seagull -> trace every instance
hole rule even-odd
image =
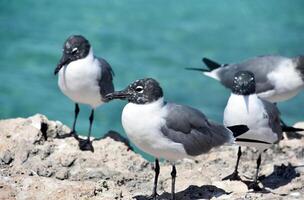
[[[256,93],[260,98],[268,101],[274,103],[285,101],[297,95],[304,87],[304,56],[300,56],[291,58],[273,55],[269,55],[265,56],[260,56],[248,59],[240,63],[232,64],[220,64],[208,58],[203,58],[202,60],[209,69],[195,68],[185,68],[191,70],[202,71],[205,75],[221,82],[226,88],[233,89],[234,76],[237,71],[250,71],[255,75],[256,89]],[[304,131],[300,129],[289,126],[280,119],[282,126],[286,131],[291,132]]]
[[[187,68],[189,69],[202,71],[205,75],[217,80],[221,82],[226,88],[232,89],[233,85],[234,76],[236,72],[241,71],[250,71],[254,74],[256,82],[256,92],[259,97],[265,100],[275,103],[287,100],[297,95],[304,87],[304,56],[300,56],[292,58],[285,57],[281,56],[271,55],[266,56],[262,56],[251,58],[242,62],[234,64],[220,64],[212,60],[207,58],[203,58],[202,60],[206,65],[210,69],[192,68]]]
[[[114,91],[113,79],[114,73],[111,67],[106,60],[94,56],[92,47],[87,39],[80,35],[72,35],[64,43],[62,56],[54,72],[56,76],[58,73],[58,85],[62,93],[72,100],[75,104],[75,112],[73,126],[71,133],[79,142],[79,146],[81,150],[87,150],[94,151],[92,144],[90,140],[92,124],[94,119],[94,110],[99,106],[106,102],[105,95]],[[79,111],[80,111],[78,104],[85,104],[91,106],[91,113],[89,119],[89,132],[86,140],[80,139],[76,133],[76,123]]]
[[[204,114],[198,110],[190,107],[173,103],[168,103],[164,101],[163,92],[162,88],[156,80],[151,78],[137,80],[129,85],[126,89],[106,95],[107,100],[120,99],[126,100],[129,102],[124,108],[122,112],[122,125],[127,135],[135,145],[145,152],[155,157],[155,174],[152,198],[156,200],[157,192],[157,182],[160,169],[159,164],[159,159],[163,158],[173,163],[178,160],[185,158],[192,158],[201,154],[206,153],[212,149],[227,143],[234,144],[234,137],[241,135],[248,130],[247,126],[242,125],[238,125],[227,127],[208,120]],[[172,199],[175,199],[175,189],[176,167],[172,164],[171,176],[172,180],[171,191]]]
[[[231,126],[239,124],[243,124],[248,125],[249,131],[237,137],[235,142],[239,145],[237,161],[234,172],[230,175],[224,178],[224,180],[240,180],[238,173],[238,166],[241,155],[241,146],[255,147],[259,152],[257,162],[256,174],[253,182],[250,186],[251,189],[260,190],[257,182],[259,170],[261,162],[261,156],[262,152],[274,144],[279,142],[282,138],[282,129],[280,123],[280,113],[275,104],[262,99],[256,94],[256,84],[254,74],[249,71],[239,71],[234,76],[232,87],[232,92],[230,96],[224,112],[224,126]]]

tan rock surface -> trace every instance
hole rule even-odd
[[[148,199],[147,196],[151,194],[154,174],[152,168],[152,163],[148,162],[139,155],[131,150],[124,144],[109,138],[93,141],[94,153],[79,151],[76,139],[69,137],[60,140],[57,136],[64,136],[70,129],[59,122],[51,121],[41,114],[26,119],[20,118],[0,121],[0,199],[103,199],[107,200],[120,199]],[[304,138],[297,139],[283,140],[280,144],[275,146],[262,155],[261,176],[261,184],[270,192],[266,193],[256,193],[249,191],[246,184],[240,181],[221,181],[221,179],[233,171],[236,159],[237,148],[224,146],[220,148],[213,150],[208,154],[197,157],[195,161],[189,160],[179,161],[176,166],[178,175],[176,184],[177,198],[185,200],[194,199],[303,199],[304,193]],[[243,180],[249,181],[254,175],[257,155],[254,150],[248,149],[243,153],[240,163],[239,172]],[[171,185],[170,173],[171,167],[169,163],[162,162],[158,191],[160,195],[159,199],[168,199]],[[296,127],[304,127],[304,123],[297,123]]]

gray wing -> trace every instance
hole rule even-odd
[[[98,81],[100,89],[100,93],[103,98],[106,94],[113,92],[114,90],[113,80],[114,72],[111,67],[107,61],[101,58],[97,58],[100,64],[99,66],[101,67],[101,75],[99,80]]]
[[[278,140],[277,142],[282,139],[282,130],[280,122],[280,113],[276,105],[270,102],[263,100],[262,100],[265,109],[268,115],[269,119],[269,126],[271,127],[272,131],[278,135]]]
[[[291,58],[288,58],[280,56],[262,56],[258,57],[252,58],[240,63],[234,64],[230,64],[226,65],[219,70],[219,74],[218,74],[222,83],[222,84],[231,89],[232,87],[234,75],[236,72],[246,70],[246,71],[250,71],[254,73],[256,81],[256,93],[260,93],[274,89],[274,87],[269,80],[267,76],[270,72],[274,70],[283,62]]]
[[[171,140],[177,143],[181,143],[184,147],[188,155],[195,156],[204,153],[208,152],[212,148],[218,146],[231,141],[232,133],[222,125],[212,122],[207,119],[204,114],[197,110],[190,107],[174,104],[169,103],[165,105],[168,112],[165,125],[161,129],[162,133]]]

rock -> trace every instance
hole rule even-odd
[[[60,170],[56,172],[55,177],[60,180],[63,180],[68,178],[68,170],[63,168],[64,169],[58,169]]]
[[[45,177],[51,177],[54,173],[49,167],[44,165],[40,165],[36,170],[37,175]]]
[[[8,150],[4,151],[2,154],[1,152],[0,159],[0,164],[3,163],[1,164],[6,164],[6,165],[10,164],[13,160],[13,158],[14,160],[13,155],[10,150]]]
[[[226,192],[237,193],[246,193],[248,190],[248,188],[246,184],[241,181],[232,181],[226,180],[224,181],[217,181],[212,184],[213,185],[226,191]]]
[[[153,164],[145,160],[142,156],[131,150],[128,140],[111,130],[105,139],[93,139],[94,153],[80,151],[76,140],[69,136],[70,129],[60,122],[48,120],[45,116],[38,114],[25,119],[21,118],[4,120],[0,120],[0,199],[100,199],[107,200],[120,199],[127,200],[131,199],[146,200],[152,192],[154,173],[152,168]],[[236,159],[237,147],[224,146],[213,150],[207,154],[196,157],[195,160],[176,161],[177,174],[176,185],[176,193],[177,199],[187,200],[202,199],[298,199],[304,195],[303,186],[304,178],[303,161],[304,149],[304,137],[298,139],[284,140],[262,154],[262,161],[260,175],[260,184],[270,191],[269,193],[257,193],[249,192],[246,183],[250,182],[254,176],[257,155],[257,151],[249,148],[244,148],[239,167],[239,174],[244,181],[221,181],[221,179],[233,171]],[[161,167],[158,186],[159,199],[170,199],[171,183],[171,166],[169,162],[160,162]],[[297,127],[304,127],[304,124],[298,124]]]
[[[16,195],[16,191],[13,186],[5,182],[1,181],[1,178],[0,181],[0,198],[1,200],[3,199],[7,200],[11,200],[15,199]]]
[[[60,157],[60,162],[63,167],[71,167],[76,159],[78,159],[73,155],[65,155]]]

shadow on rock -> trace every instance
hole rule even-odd
[[[214,197],[218,197],[222,195],[231,194],[229,193],[228,193],[222,189],[212,185],[204,185],[200,187],[191,185],[186,189],[183,191],[176,193],[176,200],[187,200],[206,199],[210,199]],[[171,200],[171,194],[166,192],[156,198],[159,200]],[[145,196],[139,195],[139,196],[132,197],[136,199],[137,200],[151,200],[151,197],[149,196]]]
[[[97,139],[97,138],[94,140],[100,140],[108,137],[113,139],[115,141],[121,142],[127,146],[129,148],[127,149],[133,151],[133,147],[131,145],[129,140],[125,137],[124,137],[117,132],[116,132],[112,130],[109,131],[109,132],[102,137]]]
[[[262,182],[263,186],[268,188],[275,189],[288,184],[289,183],[295,178],[300,176],[300,174],[296,172],[295,168],[299,166],[292,166],[289,162],[287,166],[283,164],[280,166],[275,165],[274,168],[273,172],[270,175],[266,176],[262,176],[258,179]]]
[[[92,142],[94,141],[98,141],[104,139],[108,137],[116,141],[121,142],[127,146],[129,151],[130,150],[133,151],[133,147],[131,145],[129,140],[125,137],[121,136],[118,132],[111,130],[104,135],[103,136],[98,138],[94,138],[89,144],[87,141],[87,139],[82,136],[78,135],[76,132],[64,133],[61,132],[56,135],[55,138],[59,139],[63,139],[73,137],[79,142],[79,146],[81,150],[85,151],[88,150],[94,152],[94,147],[92,146]],[[41,126],[41,131],[43,135],[45,140],[47,140],[47,134],[46,136],[47,128],[48,130],[47,124],[43,123]]]

